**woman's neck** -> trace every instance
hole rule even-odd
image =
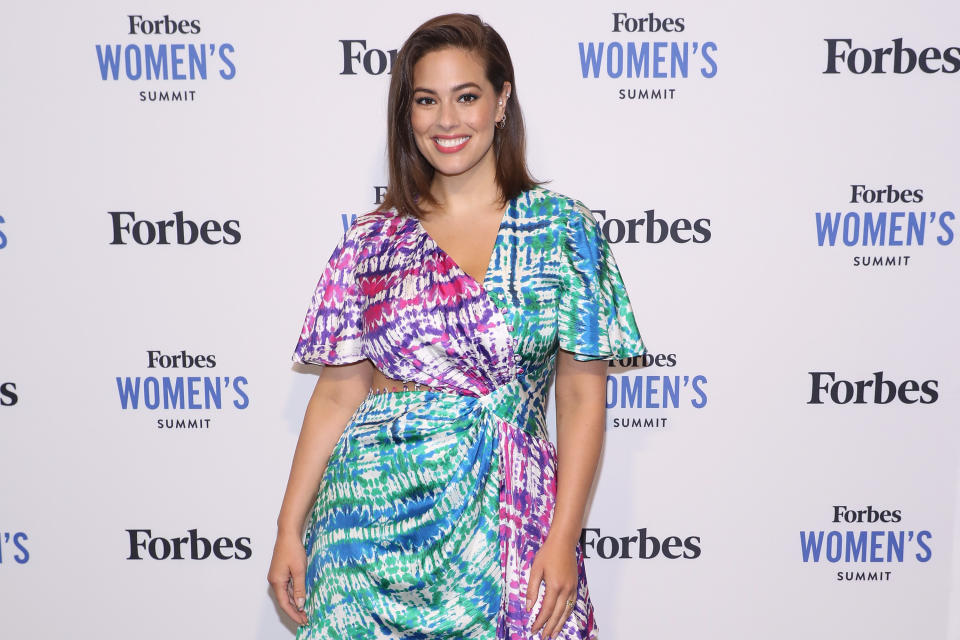
[[[431,194],[438,203],[437,210],[456,216],[462,214],[468,215],[479,207],[496,207],[502,204],[503,198],[496,180],[496,168],[494,164],[494,156],[491,149],[477,165],[462,174],[451,176],[435,173],[430,188]]]

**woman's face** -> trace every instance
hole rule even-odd
[[[411,109],[411,124],[418,149],[438,173],[450,176],[462,175],[493,159],[491,151],[496,120],[502,119],[510,87],[507,81],[499,95],[487,79],[480,61],[472,53],[459,48],[449,47],[425,54],[414,66],[414,88]]]

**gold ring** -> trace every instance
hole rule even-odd
[[[568,599],[566,602],[566,606],[567,608],[571,608],[574,606],[575,602],[573,599]]]

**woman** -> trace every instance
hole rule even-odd
[[[509,53],[499,35],[475,16],[455,14],[434,18],[415,30],[398,54],[390,87],[388,126],[390,173],[387,198],[379,210],[359,216],[335,249],[323,273],[305,321],[294,360],[325,365],[309,403],[278,522],[279,530],[269,577],[281,607],[299,624],[298,639],[361,638],[596,638],[596,630],[578,538],[604,435],[606,360],[641,354],[644,349],[619,271],[592,215],[581,203],[537,186],[527,172],[524,156],[524,130]],[[545,418],[547,387],[555,372],[558,445],[549,443]]]

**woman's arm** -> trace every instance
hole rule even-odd
[[[305,519],[314,501],[330,455],[350,418],[369,392],[374,368],[368,359],[348,365],[326,366],[319,377],[307,406],[278,520],[278,533],[268,577],[281,608],[296,622],[306,625],[307,619],[302,610],[306,596],[304,585],[306,557],[301,538]]]
[[[315,499],[329,457],[350,418],[369,392],[374,369],[368,359],[353,364],[324,367],[308,402],[278,520],[278,532],[301,536],[306,516]]]
[[[558,466],[558,492],[556,506],[548,538],[557,537],[572,550],[580,539],[586,502],[595,477],[605,433],[606,381],[609,362],[604,360],[577,361],[569,351],[558,350],[555,382]]]
[[[548,638],[557,635],[571,610],[565,606],[568,599],[575,599],[578,583],[577,565],[574,551],[581,534],[586,502],[595,477],[605,432],[605,411],[606,375],[609,364],[606,360],[576,361],[570,351],[559,350],[557,354],[555,388],[557,428],[557,498],[551,526],[546,540],[534,560],[527,591],[528,611],[536,599],[541,580],[547,584],[542,608],[532,627],[533,634],[543,627]]]

